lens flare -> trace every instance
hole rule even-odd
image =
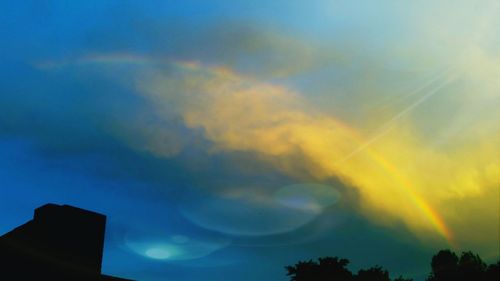
[[[162,245],[157,245],[159,246],[154,246],[150,248],[145,251],[145,256],[155,259],[158,259],[163,260],[169,258],[171,255],[170,251],[166,247]]]

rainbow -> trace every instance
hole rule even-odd
[[[399,186],[403,187],[406,192],[407,196],[411,201],[420,211],[428,220],[435,229],[441,236],[445,238],[449,245],[456,249],[455,244],[453,239],[453,235],[441,216],[430,204],[426,202],[424,198],[417,193],[410,182],[403,176],[399,173],[396,167],[384,158],[370,149],[367,150],[368,155],[381,166],[385,169],[390,176],[397,182]]]
[[[440,214],[420,195],[415,190],[411,182],[404,177],[394,165],[368,146],[364,146],[363,149],[369,157],[372,160],[380,166],[398,185],[404,189],[406,196],[428,221],[440,236],[444,238],[449,246],[453,248],[457,248],[451,231]],[[337,125],[348,132],[352,140],[360,144],[367,143],[362,141],[362,139],[358,132],[349,126],[337,120],[336,121]],[[352,155],[351,155],[338,162],[337,164],[348,160]]]

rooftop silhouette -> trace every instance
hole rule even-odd
[[[101,214],[66,205],[47,204],[35,210],[33,219],[0,237],[0,280],[73,280],[77,281],[130,280],[101,274],[101,267],[104,243],[104,237],[107,217]]]

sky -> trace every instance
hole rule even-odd
[[[500,4],[497,0],[401,1],[380,0],[252,1],[101,1],[83,1],[1,1],[0,25],[0,233],[4,233],[32,218],[33,209],[49,202],[72,205],[106,214],[108,218],[103,266],[103,273],[144,281],[163,280],[288,280],[284,266],[324,256],[337,256],[351,260],[350,270],[381,264],[395,276],[402,274],[422,281],[430,270],[429,260],[439,249],[472,250],[491,263],[500,257],[500,24]]]

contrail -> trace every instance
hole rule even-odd
[[[393,128],[394,124],[399,120],[405,115],[424,102],[429,98],[439,92],[443,88],[452,82],[457,78],[456,75],[451,75],[450,77],[435,87],[403,110],[397,114],[383,125],[381,127],[378,133],[366,142],[364,143],[341,160],[337,162],[337,164],[341,163],[347,160],[358,153],[365,149],[370,145],[385,135]],[[423,89],[432,83],[426,83],[425,87],[418,87]],[[414,91],[412,94],[419,92],[419,91]],[[449,70],[445,71],[449,73]]]
[[[440,71],[436,72],[426,81],[422,84],[405,95],[392,98],[387,102],[384,104],[385,103],[380,103],[377,105],[373,106],[376,110],[384,108],[401,101],[403,101],[417,94],[437,81],[444,77],[449,73],[452,68],[451,66]]]

